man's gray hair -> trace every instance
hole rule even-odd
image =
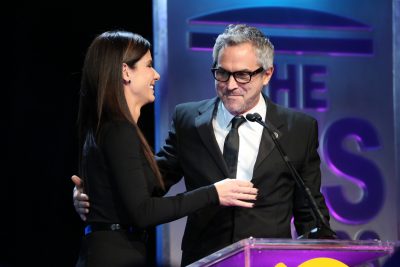
[[[233,46],[238,45],[244,43],[251,43],[256,50],[256,54],[258,58],[259,64],[266,70],[271,67],[273,67],[274,47],[270,41],[259,29],[243,24],[230,24],[217,38],[215,44],[213,48],[213,66],[215,67],[217,63],[218,57],[221,49],[228,46]]]

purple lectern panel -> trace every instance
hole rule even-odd
[[[297,267],[301,264],[307,261],[319,258],[327,258],[339,261],[349,266],[355,266],[369,262],[391,254],[399,244],[398,242],[382,241],[377,240],[371,241],[333,240],[308,240],[274,239],[258,239],[250,238],[245,239],[212,254],[188,266],[191,267],[209,266],[218,267],[239,267],[243,266],[250,267],[274,267],[280,263],[288,267]]]

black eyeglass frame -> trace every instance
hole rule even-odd
[[[245,84],[251,82],[252,77],[264,71],[264,69],[263,67],[259,67],[259,68],[252,72],[245,71],[241,71],[231,72],[225,70],[221,68],[211,68],[211,71],[213,75],[214,79],[220,82],[226,82],[231,78],[229,77],[233,76],[236,82],[241,84]],[[218,80],[216,77],[216,71],[218,70],[222,70],[228,74],[227,79],[225,80]],[[249,80],[246,82],[244,82],[238,81],[236,76],[238,73],[245,74],[249,75]]]

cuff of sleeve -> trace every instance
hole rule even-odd
[[[217,190],[215,186],[216,185],[210,185],[209,188],[210,188],[209,191],[209,198],[211,203],[217,205],[221,204],[219,202],[219,198]]]

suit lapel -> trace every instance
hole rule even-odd
[[[223,173],[225,177],[228,177],[228,170],[216,140],[212,124],[212,120],[215,115],[219,101],[219,98],[214,98],[209,101],[199,108],[199,114],[195,120],[195,126],[204,145],[207,149],[218,167]],[[263,131],[259,149],[253,173],[259,168],[263,161],[267,159],[271,152],[275,149],[275,145],[267,130],[265,128]],[[266,123],[271,126],[274,131],[278,133],[278,140],[282,138],[283,134],[282,131],[278,131],[284,126],[284,121],[279,118],[276,105],[263,94],[267,105]]]
[[[214,160],[219,169],[222,171],[225,177],[228,177],[228,170],[217,142],[215,136],[212,124],[212,120],[215,115],[219,101],[218,98],[213,98],[204,105],[199,108],[199,114],[195,120],[195,126],[204,145],[210,153],[211,156]]]
[[[267,158],[275,148],[275,144],[272,139],[267,130],[263,129],[259,150],[254,169],[253,174],[256,170],[261,165],[263,161],[267,159]],[[278,134],[278,140],[282,138],[283,133],[278,130],[284,125],[282,120],[279,120],[279,117],[277,113],[276,106],[271,100],[263,94],[263,96],[267,104],[266,123],[270,126],[274,133]]]

